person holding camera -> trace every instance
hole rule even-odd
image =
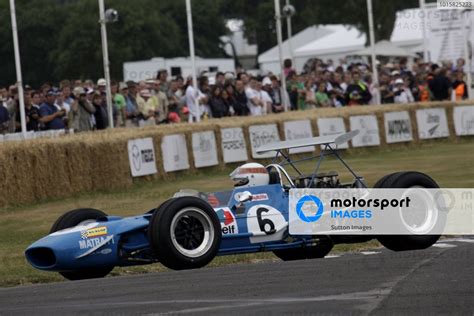
[[[346,97],[348,106],[357,105],[368,105],[372,97],[371,92],[370,94],[369,88],[360,78],[360,74],[357,70],[352,73],[352,81],[348,86],[346,90]]]
[[[33,106],[32,101],[32,93],[25,92],[24,96],[25,114],[27,131],[39,131],[39,113],[37,108]],[[18,101],[17,105],[16,116],[16,127],[15,132],[21,132],[21,124],[20,105]]]
[[[129,81],[126,83],[127,87],[122,89],[122,92],[125,97],[126,104],[124,109],[125,115],[125,127],[138,127],[139,123],[139,116],[140,114],[137,103],[137,89],[135,81]]]
[[[81,87],[76,87],[73,91],[74,100],[71,107],[72,119],[72,127],[75,132],[80,132],[89,131],[93,128],[92,124],[91,115],[95,113],[96,109],[87,99],[85,89]]]
[[[98,130],[102,130],[107,128],[108,126],[108,114],[106,104],[104,107],[104,97],[100,92],[96,92],[93,96],[92,103],[95,109],[94,116],[95,124],[95,128]]]
[[[394,102],[403,104],[412,103],[414,102],[414,98],[409,88],[405,86],[405,81],[401,78],[399,78],[395,80],[394,84],[394,92],[393,90],[394,96]]]

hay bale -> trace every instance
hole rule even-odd
[[[96,141],[89,144],[91,167],[92,186],[94,190],[102,190],[121,189],[131,187],[133,183],[130,173],[126,140],[118,140],[111,137],[110,140],[104,142]]]
[[[9,151],[2,163],[2,168],[4,172],[6,185],[2,191],[5,197],[1,200],[6,200],[7,204],[22,204],[32,202],[36,199],[32,193],[36,184],[39,180],[34,178],[32,172],[31,153],[32,149],[31,147],[21,146],[21,143],[16,143],[9,146]]]
[[[259,117],[233,117],[207,120],[196,124],[189,124],[185,122],[178,124],[154,126],[131,129],[118,129],[76,134],[52,139],[35,139],[18,142],[0,142],[0,178],[5,180],[0,182],[0,206],[32,202],[47,198],[65,197],[77,193],[98,190],[121,189],[130,187],[135,182],[163,179],[170,180],[201,171],[194,167],[191,138],[192,132],[215,131],[219,162],[219,166],[201,169],[207,171],[213,168],[221,169],[226,167],[223,161],[221,128],[239,127],[243,129],[249,158],[251,159],[251,146],[248,127],[252,125],[277,124],[281,138],[284,139],[283,121],[310,119],[314,136],[318,135],[317,118],[342,117],[347,129],[349,129],[349,116],[374,114],[378,121],[382,147],[388,147],[385,139],[384,112],[408,111],[411,121],[414,141],[409,144],[389,144],[395,148],[417,145],[421,142],[418,136],[415,113],[416,109],[439,107],[446,108],[451,141],[457,141],[454,131],[453,107],[463,105],[472,105],[472,101],[454,102],[439,102],[408,104],[398,104],[336,108],[324,108],[275,114]],[[132,179],[128,160],[127,143],[129,139],[143,138],[151,137],[154,143],[158,174],[148,177]],[[165,173],[163,167],[161,144],[163,136],[171,134],[185,134],[190,165],[190,170],[169,173]]]

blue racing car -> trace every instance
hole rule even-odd
[[[192,269],[205,266],[217,255],[235,254],[270,251],[283,260],[322,258],[330,252],[334,244],[360,242],[376,238],[386,247],[396,251],[427,248],[438,240],[439,235],[329,236],[321,235],[293,236],[289,234],[288,226],[289,190],[293,188],[366,188],[363,178],[357,175],[341,158],[336,148],[359,133],[354,131],[346,134],[317,137],[302,140],[278,142],[261,147],[260,152],[277,152],[273,163],[266,166],[256,163],[248,163],[239,167],[230,175],[235,184],[232,191],[209,193],[186,190],[180,191],[157,208],[140,215],[128,217],[109,216],[102,211],[88,208],[69,211],[57,219],[48,235],[29,246],[25,253],[28,262],[37,269],[58,272],[66,278],[71,280],[104,277],[116,266],[129,266],[160,262],[170,269]],[[434,180],[420,172],[396,172],[383,177],[374,186],[378,188],[402,188],[415,187],[438,188]],[[296,167],[296,163],[310,158],[294,161],[290,158],[289,148],[323,145],[320,155],[311,158],[319,158],[315,170],[306,176]],[[329,154],[339,159],[355,178],[351,183],[341,183],[336,172],[323,173],[318,171],[322,161]],[[297,175],[291,176],[286,170],[287,165],[295,171]]]

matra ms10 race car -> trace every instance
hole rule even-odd
[[[340,135],[316,137],[302,140],[277,142],[260,147],[259,152],[276,151],[274,162],[265,167],[256,163],[246,163],[230,174],[236,185],[230,192],[200,193],[196,191],[180,191],[157,208],[140,215],[129,217],[110,216],[97,209],[79,209],[70,211],[58,218],[51,228],[50,234],[29,246],[25,253],[28,262],[37,269],[58,272],[66,278],[71,280],[104,277],[115,267],[148,264],[160,262],[170,269],[192,269],[205,266],[217,255],[237,254],[270,251],[283,260],[292,260],[322,258],[330,252],[334,244],[343,243],[364,242],[376,237],[386,248],[396,251],[428,248],[438,240],[439,235],[393,235],[371,236],[323,235],[293,236],[289,234],[289,189],[294,188],[366,188],[363,178],[357,175],[340,156],[337,147],[353,138],[359,131],[354,131]],[[420,172],[398,172],[384,176],[375,184],[375,188],[407,188],[414,187],[439,188],[434,180]],[[322,160],[329,155],[334,155],[355,178],[349,183],[341,183],[336,172],[323,173],[319,171]],[[289,149],[317,145],[323,146],[320,155],[295,161],[290,159]],[[296,163],[318,157],[314,172],[306,176],[296,167]],[[296,172],[296,176],[290,176],[285,167],[289,166]]]

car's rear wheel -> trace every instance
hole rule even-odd
[[[324,258],[332,249],[334,244],[329,238],[325,237],[320,239],[317,245],[298,248],[284,249],[274,250],[273,253],[279,258],[284,261],[290,261],[307,259],[311,259]]]
[[[187,196],[172,199],[154,213],[150,221],[149,234],[150,241],[157,254],[159,261],[168,268],[177,270],[198,268],[207,265],[216,255],[220,247],[221,237],[220,222],[213,208],[204,200],[194,197]]]
[[[100,210],[88,208],[84,208],[82,209],[77,209],[69,211],[58,218],[51,228],[50,233],[69,228],[81,225],[85,225],[96,221],[100,218],[108,215]],[[76,280],[98,278],[104,277],[111,272],[114,267],[106,266],[108,267],[93,268],[70,271],[59,272],[64,278],[71,280]]]
[[[394,251],[400,251],[422,249],[427,248],[436,243],[440,236],[441,235],[379,235],[377,238],[380,243],[387,248]],[[375,188],[436,188],[440,188],[432,178],[425,174],[418,172],[398,172],[381,179],[376,185]],[[426,216],[426,221],[434,220],[432,214],[427,214],[431,216]],[[443,224],[443,218],[438,218],[437,220],[439,225]],[[429,223],[422,222],[418,224],[421,227]]]

